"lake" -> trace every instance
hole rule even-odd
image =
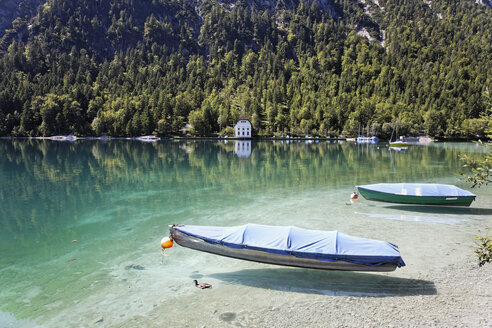
[[[459,157],[465,153],[479,158],[485,151],[475,143],[433,143],[426,145],[412,145],[404,152],[388,150],[387,144],[365,145],[332,141],[228,141],[170,140],[148,143],[126,140],[61,142],[46,140],[5,140],[0,140],[0,327],[54,327],[109,326],[144,318],[153,308],[168,305],[169,322],[180,325],[187,310],[201,311],[200,299],[212,302],[227,298],[227,311],[221,319],[225,323],[241,310],[235,300],[253,293],[264,297],[251,308],[269,307],[274,290],[289,298],[303,298],[310,294],[372,296],[431,294],[436,292],[431,280],[421,280],[421,273],[442,270],[450,263],[458,263],[468,257],[473,257],[473,238],[490,223],[492,216],[492,187],[472,188],[459,174],[463,164]],[[220,257],[183,248],[177,245],[163,253],[160,248],[161,237],[168,236],[168,226],[173,223],[207,225],[241,225],[247,223],[286,225],[323,230],[337,230],[355,236],[389,241],[397,245],[407,266],[385,274],[322,271],[280,267]],[[477,200],[468,208],[409,206],[371,202],[361,198],[353,203],[349,199],[356,185],[378,182],[416,182],[453,184],[477,194]],[[192,285],[193,278],[211,283],[215,286],[206,296]]]

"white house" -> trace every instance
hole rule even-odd
[[[235,128],[235,137],[242,138],[251,138],[252,134],[252,127],[251,122],[244,116],[240,118],[240,120],[236,123]]]

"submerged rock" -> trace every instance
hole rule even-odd
[[[145,270],[145,267],[144,267],[140,265],[133,264],[126,266],[125,269],[128,270],[134,269],[135,270]]]
[[[225,322],[229,322],[233,321],[236,317],[236,313],[232,312],[227,312],[220,314],[219,319]]]

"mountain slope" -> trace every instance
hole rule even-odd
[[[290,0],[280,1],[258,0],[195,1],[189,0],[79,0],[19,1],[10,0],[0,3],[1,27],[10,19],[13,24],[0,32],[0,110],[0,135],[107,134],[118,136],[154,133],[177,134],[189,122],[196,134],[225,132],[243,113],[251,119],[256,134],[286,134],[355,135],[360,126],[369,127],[371,133],[385,138],[391,133],[392,123],[398,117],[402,134],[426,133],[439,137],[473,137],[483,135],[484,121],[480,116],[486,112],[483,94],[491,86],[492,56],[492,18],[489,3],[407,0],[403,1],[375,0]],[[4,9],[15,8],[20,8],[10,17]]]

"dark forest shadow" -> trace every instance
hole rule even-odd
[[[233,284],[243,285],[260,288],[292,292],[338,296],[358,296],[365,297],[369,296],[376,297],[425,295],[436,295],[437,291],[433,282],[423,280],[400,278],[374,273],[368,273],[341,271],[333,271],[313,270],[293,268],[281,268],[277,269],[253,269],[224,273],[219,273],[208,275],[210,277],[224,281]]]

